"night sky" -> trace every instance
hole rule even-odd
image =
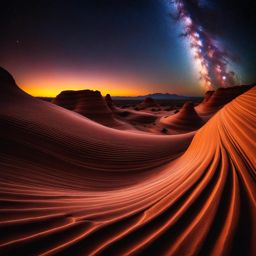
[[[64,89],[99,89],[104,94],[109,93],[113,95],[139,95],[157,92],[166,92],[190,95],[201,95],[206,88],[201,83],[198,66],[191,50],[191,40],[186,36],[180,36],[184,31],[184,20],[177,18],[175,6],[170,1],[162,0],[99,0],[77,1],[42,1],[9,1],[1,3],[0,18],[0,64],[14,75],[18,84],[30,94],[38,96],[54,96]],[[229,0],[221,1],[191,0],[183,1],[186,8],[186,14],[190,14],[198,28],[203,27],[203,47],[199,48],[201,56],[205,60],[205,41],[210,38],[221,50],[221,54],[225,54],[225,74],[220,76],[224,81],[231,70],[236,83],[252,83],[256,81],[256,22],[255,18],[256,8],[256,1],[252,0],[233,1]],[[221,86],[216,79],[212,79],[215,87]],[[209,69],[216,64],[215,58],[213,63]]]

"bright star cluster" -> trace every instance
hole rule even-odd
[[[193,5],[189,4],[189,1],[181,0],[172,0],[170,4],[173,4],[175,8],[175,12],[177,13],[176,18],[178,21],[182,22],[184,30],[182,36],[187,38],[197,67],[199,71],[201,81],[203,85],[206,90],[211,90],[215,88],[233,86],[235,82],[236,77],[234,72],[228,70],[228,64],[231,57],[228,53],[221,48],[220,44],[207,30],[196,16],[197,12],[196,12],[191,9],[196,7],[198,11],[200,8],[204,8],[200,0],[193,1]]]

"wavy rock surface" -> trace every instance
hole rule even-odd
[[[226,88],[219,88],[215,91],[208,91],[205,95],[203,102],[196,107],[196,111],[202,116],[207,116],[211,117],[214,114],[226,104],[253,87],[253,85],[245,85],[243,86],[238,86]]]
[[[194,134],[174,136],[141,135],[112,129],[97,124],[74,113],[49,103],[39,101],[17,90],[8,90],[7,86],[4,100],[0,102],[1,126],[0,136],[4,146],[0,152],[0,192],[1,196],[0,225],[1,233],[5,235],[0,237],[0,255],[171,255],[256,255],[256,188],[255,184],[256,120],[256,87],[250,90],[227,105],[196,133],[190,146],[186,149]],[[177,157],[183,150],[185,153]]]

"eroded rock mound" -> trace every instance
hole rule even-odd
[[[106,102],[99,91],[85,90],[78,91],[64,91],[59,94],[53,101],[53,103],[60,106],[73,111],[104,125],[112,127],[116,127],[122,125],[122,123],[115,119],[111,110],[108,106]]]
[[[164,117],[161,119],[161,123],[166,125],[167,127],[177,131],[192,131],[197,129],[201,127],[204,123],[195,110],[192,102],[185,102],[183,106],[178,113],[168,117]]]
[[[108,94],[105,96],[105,100],[107,104],[110,109],[114,109],[114,107],[115,107],[112,99],[110,94]]]
[[[139,109],[143,109],[155,107],[156,108],[160,108],[160,105],[156,102],[155,101],[153,98],[149,97],[148,97],[144,99],[144,101],[139,104],[138,104],[137,108]]]

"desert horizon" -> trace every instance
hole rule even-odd
[[[256,42],[254,36],[256,6],[251,0],[235,1],[181,0],[167,1],[144,0],[40,1],[4,2],[0,19],[2,37],[0,44],[0,256],[200,256],[256,256],[256,97],[255,48]]]

